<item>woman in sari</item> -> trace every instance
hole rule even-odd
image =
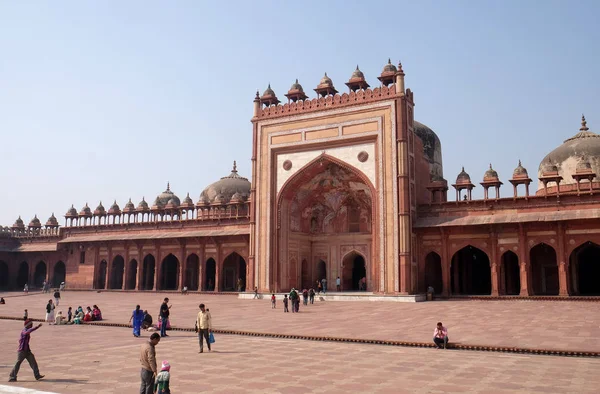
[[[76,312],[75,316],[73,320],[74,324],[82,324],[82,323],[84,319],[84,314],[83,310],[81,306],[79,306]]]
[[[102,319],[102,314],[98,306],[94,304],[92,314],[93,312],[93,320],[97,321],[101,321]]]
[[[93,314],[91,308],[88,306],[83,320],[86,322],[93,321]]]
[[[140,305],[136,305],[136,307],[131,316],[129,322],[130,324],[133,320],[133,334],[135,337],[139,337],[142,324],[144,320],[144,312],[140,309]]]

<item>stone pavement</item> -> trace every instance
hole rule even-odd
[[[231,335],[217,335],[212,353],[198,354],[197,336],[188,332],[171,332],[171,336],[162,340],[157,347],[157,359],[171,362],[172,387],[174,393],[208,392],[213,393],[342,393],[357,392],[380,393],[579,393],[597,393],[600,386],[600,376],[596,373],[600,365],[600,359],[575,358],[409,348],[369,345],[257,338]],[[31,345],[45,379],[36,383],[28,365],[23,363],[17,384],[0,381],[0,385],[23,387],[57,393],[135,393],[139,388],[139,347],[146,338],[134,338],[129,329],[93,326],[44,326],[32,334]],[[0,338],[0,372],[7,379],[14,360],[21,322],[3,320],[0,325],[3,334]]]
[[[269,333],[424,342],[430,342],[436,321],[441,321],[448,327],[451,342],[473,345],[534,348],[579,351],[600,351],[600,343],[597,339],[597,333],[600,327],[600,304],[593,302],[561,301],[445,301],[414,303],[373,302],[317,302],[304,308],[302,304],[299,314],[284,314],[281,301],[277,305],[277,309],[271,309],[269,300],[241,300],[234,295],[193,294],[187,295],[159,293],[83,292],[62,292],[63,299],[58,309],[66,313],[68,307],[99,305],[107,322],[126,323],[137,302],[149,311],[156,321],[159,307],[164,297],[168,296],[173,307],[171,311],[171,322],[175,326],[192,328],[200,301],[205,303],[212,313],[215,328]],[[7,305],[0,305],[0,316],[22,316],[23,308],[28,308],[30,317],[43,318],[49,294],[39,294],[13,298],[6,294]]]

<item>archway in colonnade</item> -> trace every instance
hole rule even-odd
[[[17,277],[17,285],[19,289],[22,289],[29,281],[29,266],[27,262],[24,261],[20,263],[18,272]]]
[[[589,241],[574,249],[570,256],[570,267],[572,290],[575,295],[594,296],[600,296],[600,246],[595,243]]]
[[[99,264],[96,279],[96,283],[95,288],[98,289],[105,289],[106,287],[107,264],[106,260],[102,260]]]
[[[114,257],[111,269],[109,284],[109,289],[123,289],[124,273],[124,258],[119,255]]]
[[[199,288],[199,257],[194,252],[188,256],[186,261],[184,281],[183,286],[187,286],[189,291],[197,291]]]
[[[316,273],[315,284],[317,280],[319,282],[323,279],[327,277],[327,271],[326,262],[322,260],[319,260],[316,267]],[[328,286],[329,289],[332,286]]]
[[[8,264],[5,262],[0,260],[0,289],[3,290],[8,290],[9,286],[9,277],[9,271]]]
[[[520,271],[518,257],[513,251],[506,251],[501,258],[501,276],[503,292],[504,295],[520,295]]]
[[[486,253],[474,246],[468,245],[456,252],[452,258],[451,265],[451,284],[452,294],[471,295],[491,295],[491,272],[490,261]]]
[[[532,248],[530,251],[530,256],[533,291],[535,295],[559,295],[559,277],[556,250],[552,247],[544,243],[540,243]]]
[[[177,290],[179,283],[179,273],[180,267],[179,260],[172,254],[168,254],[163,260],[161,264],[161,269],[160,276],[161,274],[160,286],[159,290]]]
[[[142,271],[142,283],[139,290],[154,290],[155,273],[156,269],[155,259],[153,255],[149,254],[144,257]]]
[[[425,289],[427,290],[429,286],[433,287],[435,294],[441,294],[443,291],[443,281],[442,272],[441,257],[435,252],[430,252],[425,259]]]
[[[220,286],[222,291],[237,291],[237,285],[239,280],[243,282],[242,291],[245,291],[246,277],[246,263],[243,257],[237,253],[233,252],[225,258],[221,278],[222,278]]]
[[[127,271],[127,281],[125,285],[125,289],[128,290],[134,290],[136,289],[138,270],[138,264],[136,259],[132,259],[129,263]]]
[[[41,262],[38,262],[35,268],[33,281],[34,279],[34,286],[37,288],[41,288],[43,287],[43,283],[47,280],[47,267],[45,262],[43,261],[39,261]]]
[[[216,262],[213,258],[209,258],[205,263],[204,278],[204,291],[215,291],[216,269]]]
[[[351,252],[343,258],[342,265],[343,265],[341,278],[341,287],[343,291],[356,291],[361,290],[360,286],[363,278],[366,278],[366,265],[365,258],[359,253],[355,252]],[[331,290],[335,289],[335,282],[331,284]]]
[[[53,285],[55,288],[59,288],[61,284],[61,283],[66,281],[66,267],[64,263],[65,262],[59,261],[55,264],[54,268],[52,281]]]

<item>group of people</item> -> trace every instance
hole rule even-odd
[[[310,301],[310,304],[314,304],[314,300],[316,292],[313,288],[308,289],[310,290],[305,289],[300,293],[294,288],[292,288],[289,294],[289,299],[287,294],[285,294],[283,299],[284,313],[289,313],[289,305],[291,302],[292,313],[298,313],[300,305],[300,297],[302,295],[303,303],[306,307]],[[271,299],[272,309],[276,309],[276,297],[273,292]]]

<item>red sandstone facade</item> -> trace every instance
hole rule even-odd
[[[474,184],[463,168],[452,186],[456,192],[455,201],[448,201],[448,183],[443,176],[440,141],[433,131],[413,119],[414,94],[404,87],[404,71],[388,62],[378,78],[382,85],[371,89],[358,67],[346,84],[350,92],[339,94],[327,74],[315,89],[319,98],[309,99],[297,80],[287,93],[288,103],[281,104],[271,86],[254,100],[252,163],[252,184],[234,171],[205,189],[195,204],[188,195],[182,202],[168,187],[150,206],[144,199],[136,206],[130,200],[122,210],[116,202],[107,211],[100,203],[94,211],[87,204],[78,212],[73,206],[65,215],[65,226],[60,228],[54,214],[43,227],[36,217],[26,227],[20,218],[12,227],[0,228],[0,288],[40,287],[45,280],[57,286],[64,280],[71,289],[179,290],[184,286],[193,291],[247,291],[257,287],[262,291],[279,291],[308,286],[325,277],[332,288],[339,275],[344,290],[356,290],[363,279],[368,291],[386,294],[413,294],[425,292],[430,285],[440,296],[469,295],[558,295],[600,295],[600,199],[595,175],[600,168],[600,136],[590,132],[583,118],[580,132],[543,159],[538,172],[539,190],[530,194],[531,178],[520,162],[509,181],[513,186],[513,198],[499,198],[499,190],[504,184],[492,166],[482,175],[483,200],[472,200]]]

